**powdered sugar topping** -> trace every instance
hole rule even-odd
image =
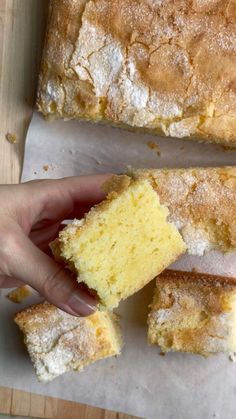
[[[182,110],[179,104],[171,98],[161,95],[156,92],[150,92],[149,88],[141,80],[140,75],[135,62],[120,43],[100,27],[94,26],[84,18],[80,31],[75,50],[71,60],[70,65],[81,80],[88,80],[93,86],[94,93],[100,98],[107,96],[108,102],[107,107],[108,117],[110,113],[126,124],[142,126],[147,126],[157,118],[181,117]],[[187,58],[183,54],[180,54],[174,58],[187,70],[188,66]]]

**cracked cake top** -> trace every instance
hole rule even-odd
[[[38,107],[48,117],[83,118],[95,121],[107,121],[114,124],[143,128],[149,131],[177,137],[199,137],[206,140],[220,142],[230,145],[236,145],[236,2],[224,0],[141,0],[98,0],[94,1],[76,0],[52,0],[38,92]]]

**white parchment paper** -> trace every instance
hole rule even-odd
[[[118,410],[149,419],[208,419],[212,418],[229,419],[235,418],[236,402],[236,364],[231,363],[226,356],[220,355],[206,359],[188,354],[173,353],[160,357],[158,348],[148,346],[146,342],[146,320],[153,287],[152,282],[145,289],[121,304],[118,311],[121,315],[125,345],[122,356],[97,362],[89,367],[82,373],[68,373],[48,384],[39,384],[35,377],[32,366],[22,341],[22,337],[12,320],[12,315],[22,307],[29,305],[29,301],[17,306],[5,299],[3,291],[0,296],[0,386],[5,386],[89,404],[109,409]],[[28,132],[22,180],[41,178],[53,178],[97,172],[122,172],[130,165],[136,167],[174,167],[232,165],[236,163],[236,151],[226,151],[221,147],[171,139],[160,138],[76,121],[47,123],[35,112]],[[199,270],[212,273],[217,273],[236,277],[236,254],[224,255],[217,252],[212,252],[203,257],[195,257],[185,256],[174,265],[176,268],[190,270],[194,267]]]

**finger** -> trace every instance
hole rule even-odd
[[[58,237],[60,231],[64,229],[67,224],[62,223],[58,224],[58,223],[48,228],[47,228],[37,231],[32,231],[29,236],[29,237],[36,246],[41,250],[47,254],[51,256],[52,256],[52,253],[49,244]]]
[[[101,201],[105,196],[105,192],[101,189],[104,183],[113,174],[100,174],[96,175],[92,175],[73,177],[64,178],[56,180],[51,181],[53,185],[50,186],[50,190],[54,189],[55,194],[60,190],[61,194],[69,194],[73,201],[80,204],[84,204],[93,203]]]
[[[106,194],[102,189],[102,186],[107,179],[112,175],[106,174],[104,175],[97,175],[74,177],[66,178],[55,180],[47,180],[36,183],[32,183],[30,182],[22,185],[27,196],[27,204],[31,209],[31,225],[46,220],[46,224],[50,220],[61,221],[68,218],[68,216],[77,216],[87,210],[93,205],[103,200]]]
[[[61,231],[65,226],[65,224],[61,224],[59,221],[59,223],[55,223],[44,228],[40,229],[34,229],[30,232],[29,237],[35,245],[36,245],[41,248],[41,246],[47,244],[51,241],[58,236],[60,230]]]
[[[0,275],[0,289],[3,288],[13,288],[22,286],[24,283],[21,281],[11,277],[4,275]]]
[[[76,219],[80,219],[84,217],[86,213],[88,213],[94,205],[96,205],[102,201],[100,200],[95,202],[94,201],[86,204],[78,204],[74,203],[73,211],[67,215],[67,219],[70,220]],[[63,221],[62,219],[61,221]],[[104,199],[104,196],[103,197]]]
[[[8,268],[7,274],[16,278],[30,285],[35,289],[50,302],[65,311],[73,315],[87,316],[96,310],[96,302],[94,298],[87,293],[79,289],[77,281],[61,266],[35,246],[28,237],[27,238],[19,228],[18,232],[14,231],[14,241],[10,238],[5,246],[5,252],[1,256],[5,257],[5,264]]]
[[[65,219],[55,223],[51,220],[43,220],[36,224],[31,231],[29,235],[30,238],[41,250],[46,251],[50,242],[54,240],[58,235],[59,233],[67,224],[60,222]],[[86,206],[76,207],[67,217],[67,221],[72,221],[75,219],[80,219],[91,209],[91,205]]]

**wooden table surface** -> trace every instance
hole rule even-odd
[[[48,7],[48,0],[0,0],[0,184],[19,183],[24,153],[24,140],[34,105],[38,70]],[[130,416],[88,406],[24,392],[0,387],[0,413],[45,418],[76,419],[128,419]],[[12,135],[17,141],[11,144],[8,140]]]

